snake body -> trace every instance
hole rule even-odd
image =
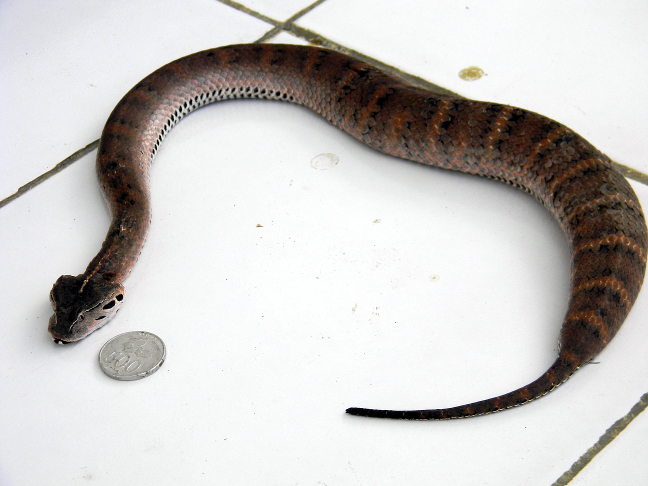
[[[60,343],[78,341],[106,323],[123,303],[123,281],[132,269],[143,246],[150,223],[149,168],[162,140],[171,128],[189,112],[214,101],[237,98],[265,98],[299,103],[313,110],[344,131],[378,151],[428,165],[469,173],[505,182],[532,194],[550,211],[565,232],[570,247],[572,266],[569,306],[560,333],[560,351],[553,365],[534,382],[504,395],[453,408],[405,411],[350,408],[346,411],[356,415],[408,419],[442,419],[473,416],[503,410],[538,398],[565,381],[574,371],[597,355],[617,333],[636,299],[644,278],[648,239],[644,216],[634,191],[608,158],[570,129],[546,117],[518,108],[432,93],[343,54],[321,48],[289,45],[236,45],[199,52],[169,63],[143,79],[116,105],[103,130],[97,158],[98,176],[113,219],[101,249],[82,275],[59,277],[50,295],[54,312],[48,328],[54,339]]]

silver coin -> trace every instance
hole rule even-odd
[[[103,372],[110,377],[117,380],[128,381],[142,379],[152,374],[160,368],[166,358],[166,350],[163,341],[157,336],[151,333],[142,331],[132,331],[114,337],[104,344],[99,354],[99,363]]]

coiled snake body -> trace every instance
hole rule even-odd
[[[97,157],[97,169],[101,186],[111,210],[112,221],[102,248],[81,276],[60,276],[49,295],[54,309],[48,329],[57,342],[72,342],[83,338],[109,321],[123,301],[123,280],[129,275],[143,246],[150,223],[149,167],[166,133],[186,114],[210,102],[235,98],[264,98],[290,101],[309,107],[349,134],[379,151],[425,164],[483,176],[515,185],[539,199],[557,220],[567,236],[572,256],[571,297],[560,335],[560,352],[553,366],[534,382],[504,395],[453,408],[409,411],[392,411],[350,408],[347,412],[358,415],[408,419],[440,419],[475,416],[512,407],[542,396],[566,380],[575,370],[598,354],[617,333],[638,295],[644,277],[648,242],[645,220],[636,194],[610,160],[580,136],[553,120],[519,108],[440,95],[410,85],[405,81],[347,56],[321,48],[287,45],[236,45],[200,52],[170,63],[143,79],[120,101],[105,124]]]

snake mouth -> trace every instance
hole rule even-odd
[[[70,344],[71,342],[72,341],[67,341],[57,338],[52,337],[53,342],[60,345]]]
[[[48,330],[50,334],[53,341],[57,344],[61,344],[61,345],[70,343],[71,341],[60,338],[61,334],[56,331],[57,318],[55,314],[50,317],[49,322],[49,326]]]

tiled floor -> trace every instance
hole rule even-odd
[[[597,360],[543,400],[499,414],[461,421],[407,423],[356,418],[343,414],[346,407],[417,408],[449,406],[505,392],[535,379],[554,359],[558,331],[566,304],[569,264],[564,237],[545,210],[531,198],[501,184],[406,163],[373,152],[300,107],[278,103],[241,101],[217,104],[193,114],[173,130],[156,159],[152,175],[154,218],[147,245],[127,284],[127,301],[117,320],[78,344],[54,346],[47,332],[49,288],[61,273],[81,273],[103,239],[109,218],[94,176],[93,152],[0,209],[1,244],[0,321],[0,485],[120,484],[393,485],[636,485],[648,480],[648,414],[640,414],[648,389],[648,293],[644,290],[620,333]],[[98,137],[111,108],[134,83],[164,63],[200,49],[270,37],[269,42],[303,43],[315,39],[346,48],[470,97],[508,103],[539,111],[572,127],[619,162],[646,172],[648,113],[648,4],[644,1],[517,1],[465,2],[324,0],[292,23],[281,24],[312,4],[307,1],[248,0],[244,6],[210,0],[109,2],[70,0],[63,2],[3,2],[0,6],[1,200]],[[114,382],[100,372],[96,359],[100,346],[115,334],[138,329],[154,332],[166,341],[169,356],[159,373],[139,382]],[[588,462],[601,436],[634,408],[636,417],[625,430],[612,429],[600,444],[613,440]],[[339,163],[325,171],[312,168],[311,159],[322,153],[336,153]],[[472,65],[487,72],[479,81],[465,82],[457,73]],[[632,182],[644,206],[648,208],[648,186]],[[562,476],[574,466],[577,477]]]

